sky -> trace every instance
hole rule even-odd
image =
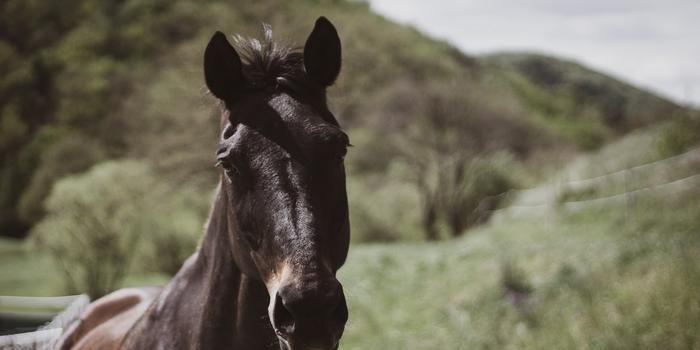
[[[373,10],[395,21],[412,25],[430,36],[448,41],[468,54],[482,54],[503,51],[532,51],[570,59],[681,103],[700,106],[700,0],[563,0],[559,1],[543,0],[369,0]]]

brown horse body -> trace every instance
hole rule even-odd
[[[269,42],[249,41],[243,61],[221,33],[215,34],[205,52],[205,78],[210,91],[225,103],[225,122],[217,157],[224,171],[200,248],[163,289],[151,288],[120,290],[94,302],[76,323],[70,326],[59,342],[59,349],[239,349],[336,350],[348,315],[342,288],[334,276],[344,261],[348,251],[349,231],[343,157],[349,142],[325,104],[325,87],[332,84],[340,69],[340,42],[332,24],[324,18],[319,18],[301,54]]]

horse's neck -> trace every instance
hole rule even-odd
[[[212,349],[259,350],[279,348],[267,314],[268,295],[264,285],[259,281],[250,278],[241,272],[235,263],[232,255],[229,234],[228,205],[224,194],[220,192],[217,196],[201,247],[196,255],[191,257],[154,302],[147,312],[131,330],[122,344],[121,349]]]
[[[216,198],[203,242],[196,260],[197,269],[203,273],[205,279],[200,279],[200,301],[203,307],[199,328],[200,332],[199,341],[203,348],[266,349],[276,338],[271,328],[267,314],[268,294],[262,282],[248,277],[240,271],[233,259],[229,235],[230,223],[228,213],[229,205],[222,188]]]

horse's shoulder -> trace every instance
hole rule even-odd
[[[92,321],[92,322],[113,317],[113,316],[133,307],[138,304],[149,303],[157,296],[161,289],[157,287],[148,287],[144,288],[127,288],[118,290],[103,297],[90,304],[81,320]]]
[[[157,287],[147,287],[143,288],[131,288],[121,289],[107,295],[97,300],[89,305],[83,315],[65,331],[59,344],[58,349],[63,350],[72,349],[74,346],[84,342],[84,338],[91,336],[91,332],[106,323],[117,318],[125,318],[132,322],[136,321],[142,312],[135,312],[136,309],[145,310],[146,308],[160,292],[161,288]],[[126,318],[125,314],[130,314]]]

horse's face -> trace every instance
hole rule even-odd
[[[223,169],[222,183],[229,201],[230,242],[235,261],[244,274],[264,281],[270,297],[269,316],[283,349],[295,350],[312,349],[335,350],[349,316],[342,288],[334,275],[346,259],[349,241],[348,211],[343,161],[349,142],[325,104],[325,88],[334,82],[340,68],[340,43],[334,27],[324,18],[319,18],[306,44],[303,54],[288,54],[287,66],[298,64],[295,77],[294,68],[285,73],[282,69],[266,79],[276,83],[262,89],[250,88],[260,71],[245,71],[254,68],[250,58],[248,64],[243,66],[237,53],[220,33],[215,34],[205,52],[205,77],[210,91],[225,102],[229,116],[223,131],[217,157]],[[268,67],[261,75],[275,70]]]

